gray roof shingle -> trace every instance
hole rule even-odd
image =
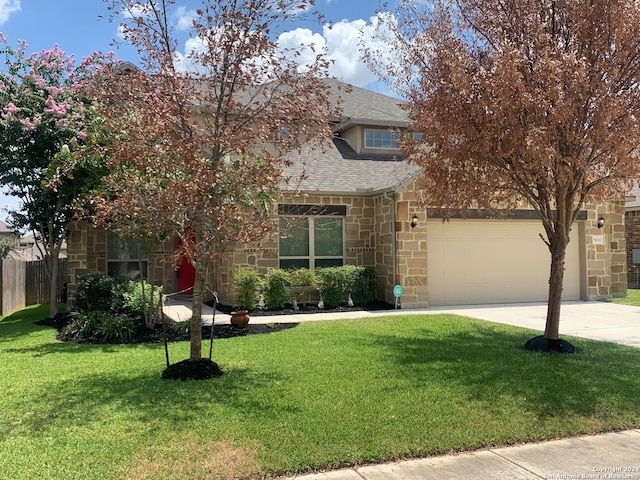
[[[287,158],[292,164],[283,170],[287,181],[283,188],[290,191],[314,192],[328,194],[345,194],[364,195],[386,190],[403,183],[419,172],[419,167],[409,164],[399,155],[368,153],[359,154],[343,138],[335,137],[322,149],[303,146],[299,152],[289,154]],[[342,98],[343,117],[336,120],[335,132],[352,125],[377,125],[391,127],[407,127],[409,118],[400,106],[401,100],[357,87],[351,87],[349,92],[344,91],[347,85],[335,79],[325,79],[336,101],[338,95]]]
[[[292,154],[287,157],[293,164],[283,170],[288,181],[283,187],[286,190],[298,190],[306,192],[311,192],[339,194],[364,194],[376,192],[391,188],[405,182],[420,171],[419,167],[410,164],[402,160],[379,160],[360,158],[345,158],[336,147],[336,142],[331,142],[324,150],[307,148],[302,148],[301,152]]]

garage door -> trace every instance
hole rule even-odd
[[[428,287],[429,305],[438,305],[504,303],[546,301],[548,296],[548,282],[550,263],[549,251],[538,235],[544,231],[539,221],[517,220],[500,221],[492,220],[452,220],[445,224],[440,220],[430,220],[428,224],[427,245]],[[580,300],[580,250],[577,224],[573,230],[566,257],[563,300]]]

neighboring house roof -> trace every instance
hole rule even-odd
[[[378,153],[357,153],[346,140],[337,136],[322,149],[303,145],[299,151],[286,155],[291,164],[283,170],[287,181],[283,188],[290,191],[315,192],[329,194],[356,194],[365,195],[390,189],[405,182],[418,173],[420,168],[405,161],[400,154]],[[409,122],[406,113],[400,106],[403,102],[398,99],[357,87],[351,87],[334,79],[325,79],[337,102],[337,95],[342,98],[342,119],[337,120],[333,131],[338,132],[354,125],[370,125],[385,126],[390,128],[407,126]]]
[[[6,234],[4,235],[10,234],[14,235],[16,234],[14,230],[8,227],[8,225],[4,222],[0,220],[0,234]]]
[[[42,259],[42,254],[36,245],[34,234],[30,234],[19,238],[18,247],[12,258],[18,258],[23,260],[30,261]],[[60,252],[60,258],[66,258],[67,254],[67,242],[63,241]]]

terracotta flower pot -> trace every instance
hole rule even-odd
[[[249,322],[250,316],[247,310],[239,310],[237,311],[232,311],[230,320],[232,325],[237,328],[246,328]]]

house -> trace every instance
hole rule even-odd
[[[403,160],[396,144],[396,131],[407,130],[408,119],[397,98],[355,87],[343,94],[342,116],[332,121],[333,140],[324,151],[304,149],[290,156],[291,164],[284,173],[295,180],[283,185],[274,221],[278,224],[275,232],[258,243],[242,246],[218,259],[210,273],[209,283],[223,303],[232,304],[236,301],[231,278],[233,268],[250,268],[266,273],[269,268],[310,267],[349,264],[375,267],[377,274],[377,299],[394,303],[394,285],[403,286],[402,309],[442,305],[544,301],[548,298],[549,251],[539,237],[544,230],[534,211],[525,209],[513,211],[505,218],[493,218],[485,211],[471,211],[467,219],[456,218],[444,223],[435,210],[421,206],[421,192],[418,186],[419,169]],[[627,287],[623,200],[600,204],[588,204],[574,226],[567,256],[563,297],[567,300],[592,299],[624,295]],[[71,292],[79,274],[94,271],[135,275],[140,267],[135,255],[135,247],[79,222],[73,226],[68,245],[69,286]],[[168,271],[166,266],[153,263],[155,278],[166,278],[165,291],[187,291],[193,279],[187,264],[176,272]],[[327,80],[327,87],[335,91],[339,84],[338,80]],[[604,218],[604,226],[598,227],[599,218]],[[168,251],[176,245],[166,245],[162,248]]]
[[[43,254],[36,244],[35,238],[33,234],[20,237],[17,245],[16,254],[19,258],[28,261],[42,260]],[[66,241],[63,241],[59,255],[59,258],[66,258]]]
[[[634,288],[640,288],[640,187],[636,184],[628,195],[625,204],[625,222],[626,244],[627,250],[626,254],[627,266],[627,282],[629,287]]]
[[[0,220],[0,238],[5,240],[13,245],[17,244],[17,240],[19,237],[19,233],[10,228],[5,222]]]

